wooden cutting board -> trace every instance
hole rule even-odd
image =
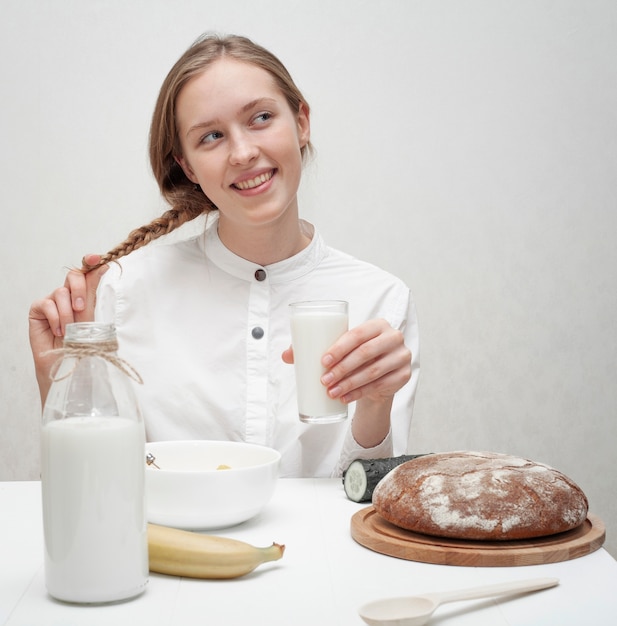
[[[576,529],[550,536],[526,540],[506,541],[483,541],[461,540],[435,537],[412,532],[398,527],[388,522],[377,513],[372,505],[355,513],[351,520],[351,534],[355,541],[367,548],[380,553],[403,559],[435,564],[466,566],[521,566],[560,562],[584,556],[600,548],[605,540],[605,524],[596,516],[589,514],[585,522]]]

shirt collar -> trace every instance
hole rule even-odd
[[[273,264],[262,266],[238,256],[225,247],[218,235],[218,217],[216,213],[209,218],[205,231],[200,239],[200,245],[207,259],[222,270],[242,280],[255,281],[255,272],[260,269],[265,269],[270,283],[284,282],[296,279],[310,272],[319,264],[326,254],[326,247],[320,235],[313,225],[301,219],[301,226],[307,235],[311,237],[309,245],[297,254],[289,258]]]

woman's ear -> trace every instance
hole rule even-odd
[[[195,184],[198,184],[198,181],[192,169],[184,157],[180,156],[174,155],[175,160],[182,169],[185,174],[190,181]]]
[[[298,125],[298,136],[301,149],[306,146],[310,140],[310,116],[308,106],[302,101],[299,108],[297,123]]]

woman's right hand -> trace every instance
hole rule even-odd
[[[104,265],[87,273],[77,270],[72,270],[68,272],[63,286],[58,288],[45,298],[35,301],[31,306],[29,313],[29,336],[42,403],[44,404],[51,383],[49,375],[52,366],[57,357],[53,355],[43,356],[45,352],[62,347],[66,325],[69,323],[94,320],[94,311],[96,300],[96,291],[101,278],[109,266]],[[84,267],[99,264],[100,255],[90,254],[84,257]]]

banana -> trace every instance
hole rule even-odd
[[[197,533],[148,523],[149,570],[153,572],[184,577],[211,579],[225,579],[234,578],[247,574],[263,563],[280,559],[283,555],[285,546],[274,543],[270,547],[261,548],[235,539]]]

